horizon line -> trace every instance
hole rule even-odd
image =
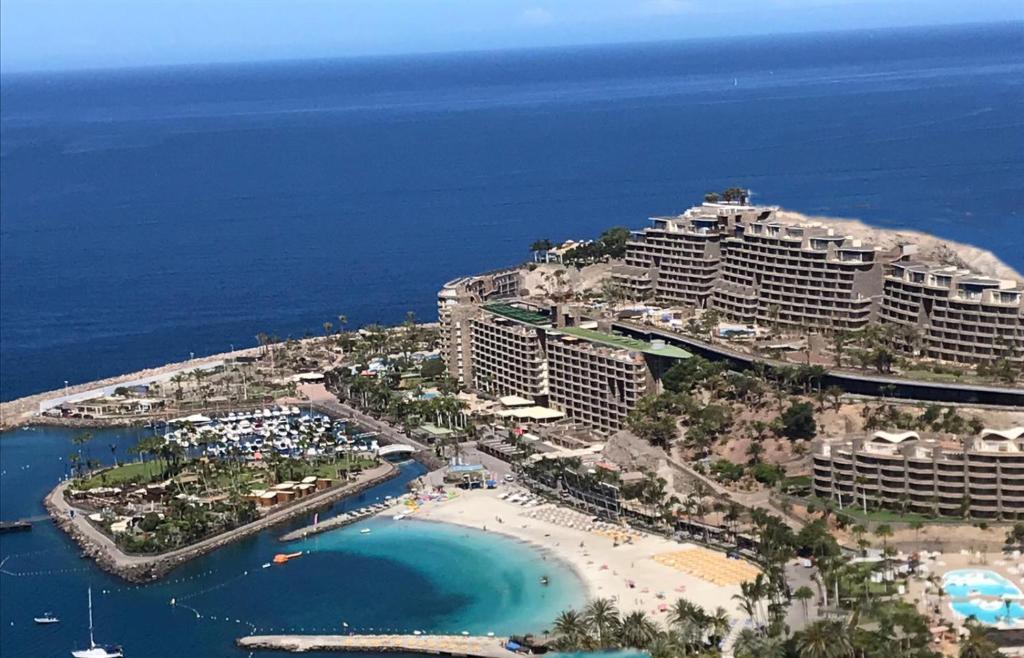
[[[330,55],[307,57],[256,59],[243,60],[239,59],[210,60],[185,63],[162,63],[121,66],[99,66],[71,68],[0,69],[0,77],[31,77],[157,71],[177,71],[202,69],[276,65],[289,65],[305,63],[333,63],[364,60],[394,60],[451,56],[477,56],[503,54],[555,52],[569,50],[592,50],[720,41],[724,38],[766,39],[772,37],[787,38],[842,34],[915,32],[948,29],[1024,26],[1024,18],[1012,18],[1002,21],[982,21],[947,23],[930,23],[898,26],[817,30],[802,30],[775,32],[736,33],[729,35],[701,36],[666,39],[582,42],[553,45],[411,51],[391,53],[371,53]]]

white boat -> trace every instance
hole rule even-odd
[[[70,653],[75,658],[123,658],[123,653],[121,647],[112,645],[97,645],[94,640],[93,629],[91,586],[88,590],[89,634],[90,645],[88,649],[77,650]]]
[[[54,624],[59,623],[60,620],[51,612],[45,612],[44,614],[38,617],[34,617],[33,621],[37,624],[43,625],[50,624]]]
[[[371,531],[371,529],[367,528],[360,530],[360,533],[363,534],[369,534]]]

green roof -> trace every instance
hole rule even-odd
[[[558,328],[557,331],[589,341],[608,345],[613,347],[638,351],[648,354],[680,359],[690,358],[693,354],[678,347],[666,344],[661,347],[655,347],[651,343],[616,334],[575,327]]]
[[[492,313],[520,322],[536,325],[547,325],[551,323],[548,317],[536,312],[506,304],[497,304],[485,304],[483,308]]]

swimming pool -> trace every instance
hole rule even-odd
[[[992,625],[1002,621],[1018,624],[1024,617],[1024,608],[1017,599],[1024,598],[1019,587],[1006,578],[993,571],[974,569],[963,569],[947,572],[943,578],[943,589],[952,599],[950,605],[955,614],[964,617],[975,617],[979,622]]]

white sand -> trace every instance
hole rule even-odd
[[[643,610],[663,621],[667,615],[657,610],[660,604],[671,605],[682,596],[710,611],[721,605],[737,620],[742,616],[731,597],[740,591],[738,586],[721,587],[651,560],[655,555],[693,548],[693,544],[682,544],[655,536],[646,535],[630,543],[613,547],[613,540],[579,528],[572,528],[529,517],[529,513],[541,507],[527,508],[499,499],[500,490],[476,490],[460,493],[457,498],[443,502],[426,504],[408,518],[445,522],[502,533],[534,545],[573,567],[586,585],[588,598],[614,598],[621,612]],[[659,591],[665,595],[663,599],[656,598]],[[628,586],[630,580],[635,583],[634,589]],[[496,517],[501,517],[504,523],[498,523]]]

